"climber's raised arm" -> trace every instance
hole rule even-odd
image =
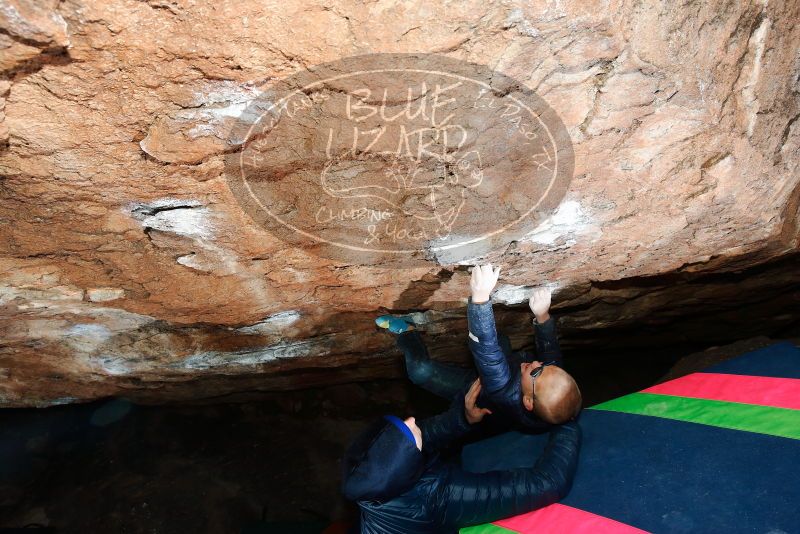
[[[534,324],[537,354],[537,358],[543,362],[555,362],[558,366],[562,365],[563,358],[557,336],[555,319],[550,315],[549,311],[551,303],[551,290],[545,287],[539,287],[534,290],[529,300],[529,306],[534,315],[533,326]]]
[[[491,264],[473,267],[471,281],[471,295],[468,302],[468,343],[481,380],[482,386],[490,395],[504,388],[510,381],[512,377],[506,357],[499,344],[492,310],[491,293],[496,284],[499,277],[500,267],[492,268]]]

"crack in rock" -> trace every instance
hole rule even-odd
[[[263,98],[263,93],[251,83],[239,84],[228,80],[214,83],[208,83],[193,91],[184,102],[179,103],[183,109],[158,117],[149,129],[147,134],[139,143],[141,149],[150,156],[161,162],[196,165],[215,155],[225,154],[237,149],[246,141],[247,125],[256,125],[263,116],[274,112],[272,103]]]
[[[136,203],[128,207],[127,211],[131,216],[139,221],[146,232],[150,230],[156,230],[186,237],[208,240],[214,236],[214,228],[209,219],[210,212],[200,201],[165,198],[149,203]]]
[[[748,114],[747,127],[747,136],[752,137],[760,105],[755,91],[755,87],[759,80],[767,33],[772,23],[769,18],[763,17],[758,26],[751,36],[748,45],[748,49],[753,53],[753,63],[747,81],[741,91],[744,104]]]

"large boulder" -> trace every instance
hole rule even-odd
[[[402,367],[388,335],[376,332],[371,318],[383,312],[416,312],[431,334],[437,357],[467,363],[464,316],[470,261],[488,260],[504,267],[496,295],[499,322],[519,345],[530,341],[525,301],[532,286],[550,284],[565,345],[670,343],[677,335],[710,342],[794,324],[800,278],[797,267],[800,142],[799,2],[591,2],[362,2],[217,0],[73,1],[0,0],[0,255],[0,406],[41,406],[121,395],[148,402],[217,396],[243,390],[295,388],[401,374]],[[226,178],[226,161],[242,142],[230,136],[250,115],[266,84],[345,57],[378,53],[429,53],[480,66],[514,80],[543,99],[562,121],[574,155],[572,178],[551,207],[522,234],[471,257],[428,256],[413,265],[347,260],[286,239],[254,221]],[[296,187],[298,202],[314,202],[313,193]],[[303,136],[285,141],[285,154],[304,143]],[[484,197],[487,224],[492,224],[492,197]]]

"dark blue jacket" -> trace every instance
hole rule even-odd
[[[344,463],[343,492],[348,499],[357,501],[361,511],[361,532],[365,534],[454,533],[460,528],[493,521],[531,511],[559,501],[568,493],[576,469],[580,440],[580,429],[575,422],[557,427],[551,434],[547,446],[533,467],[477,474],[466,472],[458,466],[440,461],[437,452],[467,434],[470,426],[463,415],[463,402],[460,407],[454,404],[449,411],[419,423],[423,436],[422,452],[390,423],[379,423],[360,437],[348,451]],[[520,454],[535,455],[534,451],[521,450]]]
[[[522,403],[520,380],[520,362],[525,361],[554,361],[559,367],[564,362],[558,342],[555,321],[553,316],[541,325],[534,319],[536,346],[537,353],[535,356],[524,353],[505,354],[499,343],[495,325],[491,299],[485,303],[475,304],[470,297],[467,311],[469,331],[468,343],[481,380],[482,390],[477,402],[479,406],[492,410],[492,415],[485,418],[485,426],[497,428],[510,428],[532,431],[541,431],[549,429],[553,426],[543,421],[531,412],[527,411]]]

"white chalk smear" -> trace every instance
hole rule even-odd
[[[288,311],[283,311],[272,315],[257,323],[236,329],[238,333],[249,335],[263,335],[280,333],[283,329],[291,325],[300,319],[301,315],[298,311],[292,310]]]
[[[312,356],[321,357],[329,354],[333,343],[333,335],[326,335],[315,338],[293,341],[284,341],[263,347],[228,352],[210,351],[198,352],[187,357],[180,362],[171,365],[172,368],[195,371],[246,366],[255,366],[284,359]]]
[[[553,215],[544,221],[536,228],[524,236],[520,241],[527,241],[552,246],[560,239],[565,238],[565,246],[571,246],[577,242],[573,236],[591,234],[597,237],[602,234],[600,228],[592,224],[590,217],[585,214],[579,202],[570,200],[562,203]]]

